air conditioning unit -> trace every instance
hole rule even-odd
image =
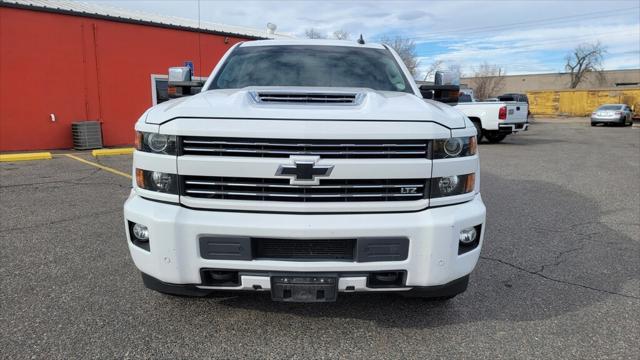
[[[80,122],[73,122],[72,127],[73,147],[77,150],[85,150],[102,148],[102,139],[101,126],[99,121],[84,121]]]

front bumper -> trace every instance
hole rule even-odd
[[[133,261],[141,272],[162,283],[176,285],[191,285],[201,289],[252,290],[270,290],[270,273],[340,273],[338,291],[405,291],[414,288],[439,286],[464,278],[472,271],[478,260],[485,230],[485,207],[479,194],[472,200],[462,204],[433,208],[417,212],[372,214],[329,214],[317,215],[211,211],[190,209],[176,205],[147,200],[132,192],[124,207],[125,227],[127,231],[127,241]],[[401,261],[359,262],[351,261],[222,260],[204,259],[199,252],[198,240],[202,235],[302,239],[364,237],[405,237],[409,239],[408,257]],[[212,287],[202,286],[201,269],[213,269],[234,270],[240,273],[239,285],[228,287]],[[400,271],[406,274],[403,284],[397,288],[368,288],[366,274],[381,271]],[[479,245],[471,251],[458,255],[459,234],[461,230],[482,224]],[[129,222],[141,223],[149,228],[149,251],[132,244],[129,232]]]
[[[622,123],[626,120],[624,116],[606,117],[602,117],[592,116],[591,119],[591,123]]]

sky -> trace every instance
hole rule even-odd
[[[470,75],[483,63],[500,66],[508,74],[563,72],[566,55],[579,44],[601,41],[605,47],[604,68],[610,70],[617,69],[640,68],[640,0],[604,0],[524,1],[512,0],[490,1],[463,1],[459,0],[437,1],[297,1],[290,0],[270,1],[232,1],[184,0],[178,1],[92,0],[101,4],[153,13],[198,19],[198,7],[201,21],[265,29],[268,22],[277,24],[277,31],[303,38],[306,29],[312,28],[330,37],[335,30],[344,30],[355,40],[361,33],[365,40],[375,42],[384,37],[400,37],[412,39],[416,44],[420,70],[416,78],[420,80],[433,62],[442,61],[442,67],[460,66],[463,75]]]

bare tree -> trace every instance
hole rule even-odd
[[[309,28],[305,30],[305,36],[310,39],[325,39],[328,37],[327,36],[314,28]]]
[[[463,77],[463,74],[461,65],[457,63],[452,63],[448,65],[447,69],[448,71],[456,74],[460,77]]]
[[[383,37],[380,42],[388,45],[394,49],[398,54],[403,61],[410,72],[415,76],[417,71],[418,63],[416,47],[414,40],[400,37],[399,35],[394,38]]]
[[[472,87],[476,98],[483,100],[496,95],[501,90],[504,85],[506,72],[500,67],[496,65],[491,65],[485,62],[478,67],[474,72],[471,87]]]
[[[426,71],[425,72],[424,81],[428,81],[426,80],[434,76],[436,71],[440,70],[443,64],[443,60],[434,60],[428,67]]]
[[[566,60],[565,69],[571,76],[570,88],[576,88],[584,78],[585,74],[592,72],[597,72],[602,77],[603,66],[602,68],[603,56],[606,51],[599,41],[598,42],[581,44],[574,49],[571,54],[568,54],[565,59]]]
[[[339,40],[349,40],[350,36],[350,34],[344,30],[340,29],[333,32],[333,38]]]

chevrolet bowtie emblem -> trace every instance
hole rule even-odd
[[[297,157],[291,156],[291,160],[293,164],[284,164],[279,166],[275,175],[278,176],[284,176],[291,177],[290,184],[295,185],[318,185],[319,181],[318,177],[325,177],[330,175],[334,167],[333,165],[317,165],[318,157],[302,157],[304,156]]]

